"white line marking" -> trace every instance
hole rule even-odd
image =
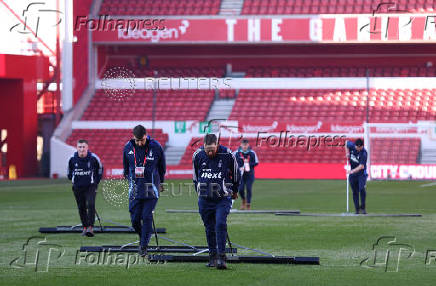
[[[425,187],[436,186],[436,182],[432,182],[434,183],[431,183],[420,185],[420,187]]]

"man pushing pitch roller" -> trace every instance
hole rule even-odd
[[[232,199],[236,199],[239,185],[239,171],[237,161],[229,148],[219,145],[216,135],[212,134],[207,134],[204,138],[204,146],[198,149],[193,155],[193,181],[199,196],[198,202],[199,212],[204,223],[209,251],[209,262],[207,266],[219,269],[227,269],[225,249],[227,234],[227,217],[230,211],[232,203]]]
[[[368,154],[364,147],[364,143],[362,139],[357,139],[354,143],[350,141],[346,141],[346,155],[349,161],[351,168],[350,170],[347,170],[349,176],[348,180],[353,192],[353,199],[355,207],[355,214],[367,214],[366,209],[366,192],[367,170],[366,166]],[[359,194],[360,196],[360,205],[359,202]]]
[[[139,235],[140,241],[139,254],[144,258],[147,254],[147,247],[153,232],[153,212],[158,200],[160,191],[164,191],[162,185],[166,171],[166,164],[163,149],[159,143],[146,134],[146,129],[141,125],[137,125],[133,130],[133,139],[127,142],[124,148],[123,155],[124,177],[129,181],[129,210],[131,217],[132,226]]]

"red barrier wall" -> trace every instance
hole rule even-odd
[[[292,163],[261,163],[255,168],[256,178],[261,179],[345,179],[346,176],[344,164],[312,164],[308,163],[304,164]],[[170,179],[192,179],[192,166],[187,165],[185,166],[167,166],[167,170],[166,177]],[[105,177],[121,177],[122,169],[109,166],[105,168]]]
[[[37,174],[36,139],[37,135],[37,110],[36,106],[37,98],[37,80],[48,80],[48,59],[35,56],[7,55],[0,55],[0,129],[7,129],[7,140],[8,149],[7,156],[7,168],[12,164],[16,166],[18,177],[33,176]]]

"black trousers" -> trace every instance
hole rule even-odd
[[[225,248],[227,236],[227,216],[229,215],[232,203],[231,198],[226,197],[219,200],[209,200],[200,198],[198,201],[199,212],[204,224],[209,251],[211,255],[218,253],[219,254],[225,254]]]
[[[95,202],[96,192],[97,186],[93,185],[88,186],[90,187],[76,188],[73,187],[73,192],[77,203],[79,214],[83,227],[94,226],[95,218]]]
[[[349,182],[352,189],[353,195],[353,201],[357,212],[360,209],[366,209],[366,186],[367,176],[363,175],[359,176],[349,176]],[[359,193],[360,195],[360,206],[359,203]]]
[[[152,213],[159,199],[155,198],[153,199],[137,199],[129,201],[129,208],[131,219],[132,226],[138,234],[140,238],[140,245],[143,247],[147,247],[149,243],[151,237],[154,231],[153,228],[153,215]]]
[[[249,204],[251,203],[252,191],[252,186],[254,182],[255,178],[254,176],[254,172],[250,172],[248,173],[244,173],[242,176],[241,181],[239,187],[239,194],[240,196],[243,200],[247,199],[247,201],[245,201]],[[245,185],[247,189],[247,196],[245,196]]]

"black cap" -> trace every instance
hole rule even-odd
[[[242,139],[242,143],[249,143],[248,139],[244,139],[246,138]]]

